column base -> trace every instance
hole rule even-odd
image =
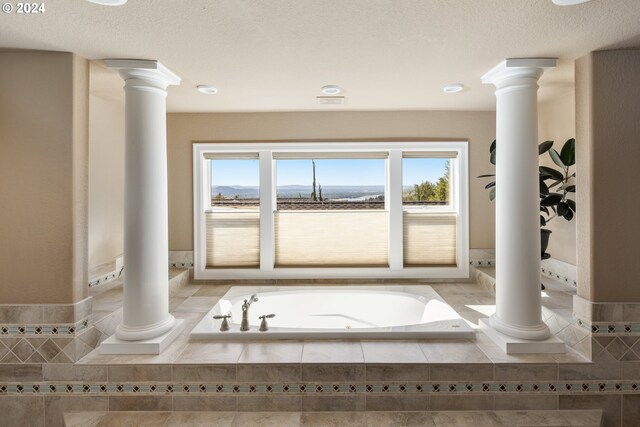
[[[166,347],[174,341],[184,328],[184,319],[175,319],[175,323],[171,329],[163,334],[153,338],[135,341],[127,341],[118,339],[115,334],[102,342],[99,349],[100,354],[159,354],[166,349]]]
[[[525,353],[552,354],[562,354],[566,352],[564,342],[555,336],[551,336],[543,340],[530,340],[509,336],[504,334],[493,327],[489,319],[484,318],[480,320],[480,329],[497,345],[507,354],[521,354]]]

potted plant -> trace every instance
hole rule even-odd
[[[568,221],[572,220],[576,211],[576,204],[574,200],[568,197],[571,193],[575,193],[575,179],[576,173],[572,170],[575,165],[575,138],[566,141],[559,152],[553,148],[554,141],[546,141],[538,145],[539,156],[547,152],[554,163],[558,168],[543,166],[539,166],[540,198],[541,253],[543,258],[550,257],[546,252],[551,231],[543,228],[551,221],[557,217],[561,217]],[[490,147],[490,162],[496,165],[496,141],[494,140]],[[495,200],[495,180],[484,186],[490,190],[489,196],[491,200]],[[478,175],[478,178],[495,177],[495,174]]]

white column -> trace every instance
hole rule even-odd
[[[104,61],[109,68],[117,71],[125,81],[125,179],[124,250],[125,266],[123,320],[116,330],[116,339],[126,341],[135,341],[152,339],[167,333],[176,325],[176,319],[169,313],[168,278],[168,212],[167,189],[166,91],[168,85],[178,85],[181,79],[157,61],[116,59]]]
[[[387,197],[385,201],[385,206],[389,215],[389,240],[388,244],[389,260],[389,268],[392,270],[402,270],[404,262],[403,249],[403,214],[402,193],[403,189],[402,176],[402,150],[389,150],[389,154],[387,168]]]
[[[274,271],[275,256],[274,213],[277,201],[274,186],[274,173],[272,153],[269,151],[259,151],[260,177],[260,271]]]
[[[496,85],[496,138],[497,142],[496,183],[496,312],[490,319],[490,326],[507,336],[528,340],[543,340],[549,337],[549,330],[541,317],[539,197],[538,151],[537,82],[545,69],[555,67],[556,60],[547,58],[533,59],[507,59],[482,77],[482,82]]]

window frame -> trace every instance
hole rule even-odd
[[[198,280],[252,279],[357,278],[469,278],[469,204],[468,141],[441,142],[419,141],[383,141],[361,142],[329,142],[237,142],[231,143],[193,142],[193,164],[194,278]],[[300,268],[275,268],[274,213],[277,209],[274,153],[304,154],[309,153],[349,153],[355,157],[359,153],[379,152],[388,154],[386,165],[385,209],[389,214],[389,267],[355,267],[333,268],[314,267]],[[210,164],[205,157],[215,153],[224,154],[258,154],[260,183],[260,269],[230,268],[206,269],[206,236],[205,211],[211,207]],[[453,152],[457,154],[451,165],[451,189],[450,205],[442,207],[430,207],[427,211],[435,213],[449,212],[457,214],[456,229],[456,265],[439,267],[403,266],[403,217],[402,193],[403,185],[402,166],[403,152]],[[425,208],[419,208],[418,212],[425,212]]]

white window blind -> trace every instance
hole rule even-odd
[[[306,160],[335,159],[384,159],[388,158],[388,152],[384,151],[376,152],[325,152],[320,151],[316,152],[273,152],[273,159],[278,160]]]
[[[403,242],[404,266],[447,266],[456,265],[456,214],[443,214],[403,212]]]
[[[206,260],[208,268],[229,268],[240,267],[244,268],[259,267],[260,262],[259,249],[259,212],[242,212],[225,211],[221,212],[206,212]]]
[[[388,213],[384,211],[359,211],[330,212],[326,211],[306,211],[278,212],[275,216],[275,258],[277,267],[333,267],[388,266]]]
[[[457,158],[457,152],[453,151],[409,151],[407,152],[403,152],[403,158],[448,158],[453,159]]]

